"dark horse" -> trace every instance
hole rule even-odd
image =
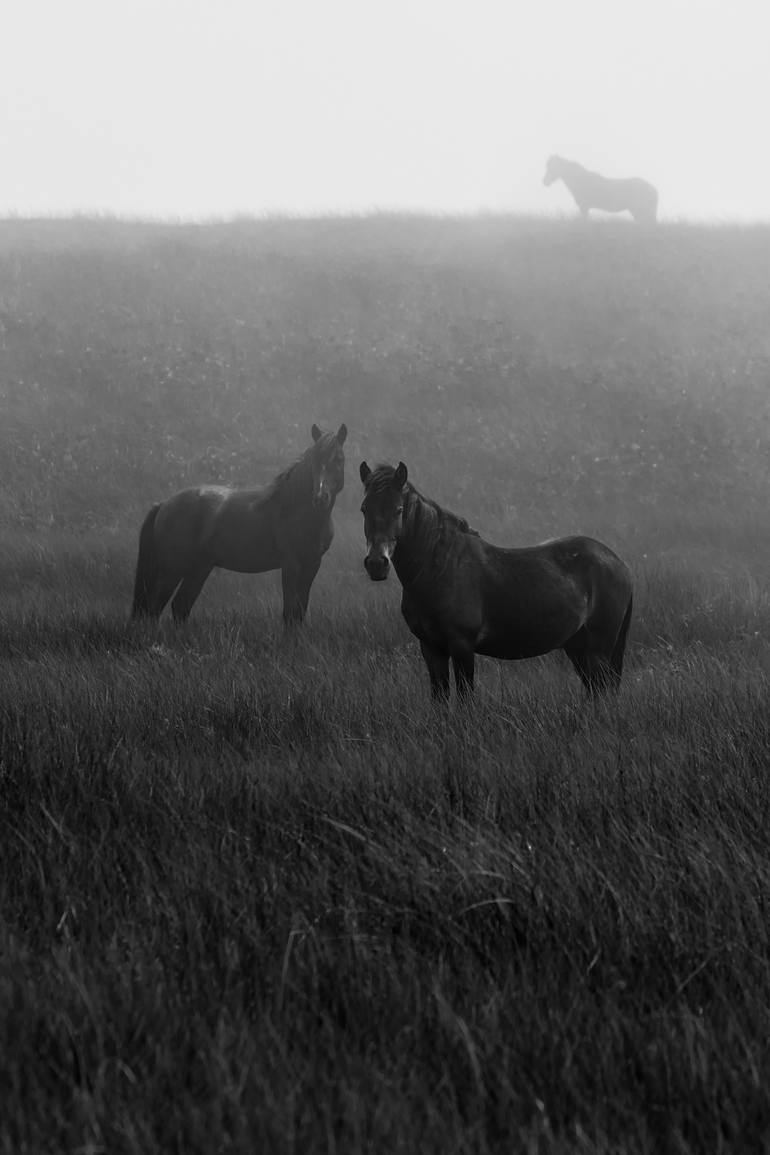
[[[310,588],[333,537],[332,510],[344,483],[344,442],[348,431],[343,423],[337,433],[324,433],[314,424],[312,428],[313,443],[300,458],[263,488],[240,490],[206,485],[184,490],[151,508],[140,531],[132,616],[158,617],[173,594],[172,611],[176,622],[185,620],[214,567],[245,573],[259,573],[280,568],[282,573],[284,623],[299,623],[306,613]]]
[[[626,639],[632,612],[632,584],[629,569],[608,547],[587,537],[568,537],[528,548],[506,549],[487,543],[460,518],[419,493],[407,480],[407,466],[379,465],[373,472],[364,461],[359,472],[366,491],[362,507],[368,551],[364,563],[371,580],[385,580],[391,560],[403,587],[401,613],[420,642],[434,697],[445,699],[449,693],[449,662],[452,658],[458,694],[473,691],[475,653],[503,659],[525,659],[563,648],[590,694],[620,685]]]
[[[594,208],[609,212],[629,211],[637,223],[655,223],[659,193],[652,184],[638,177],[621,179],[609,178],[588,170],[579,164],[553,154],[548,160],[543,183],[548,186],[558,179],[562,180],[572,195],[583,218],[587,218],[590,209]]]

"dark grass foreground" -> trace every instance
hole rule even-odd
[[[88,223],[0,226],[3,420],[0,449],[0,1150],[9,1154],[180,1152],[744,1152],[770,1145],[770,790],[770,624],[767,507],[768,235],[762,230],[661,228],[655,233],[500,220],[431,222],[385,219],[364,222],[292,222],[181,230]],[[366,583],[357,454],[407,460],[414,481],[502,545],[579,530],[606,539],[634,568],[637,592],[624,687],[617,701],[585,707],[575,675],[558,656],[520,665],[480,662],[477,702],[454,713],[432,709],[419,649],[398,616],[398,588]],[[278,578],[213,577],[185,630],[126,625],[137,532],[148,503],[191,481],[264,482],[304,447],[311,421],[350,424],[348,481],[335,514],[338,534],[311,595],[311,617],[296,638],[280,635]]]
[[[420,658],[383,622],[362,620],[368,652],[346,664],[333,640],[335,621],[319,612],[304,641],[281,642],[274,619],[267,639],[204,619],[183,638],[137,635],[105,622],[101,653],[93,634],[5,664],[0,771],[3,802],[2,925],[2,1131],[6,1151],[659,1150],[752,1150],[767,1130],[770,1021],[768,799],[768,652],[689,646],[674,660],[661,643],[633,665],[618,704],[584,711],[574,675],[558,660],[509,669],[499,685],[490,662],[477,706],[448,717],[429,707]]]

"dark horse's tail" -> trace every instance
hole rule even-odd
[[[619,683],[623,668],[623,663],[627,637],[632,615],[633,607],[633,598],[631,595],[627,606],[610,659],[610,663]]]
[[[159,502],[150,509],[141,527],[139,538],[139,548],[135,580],[132,610],[132,618],[150,614],[150,600],[158,573],[157,553],[154,536],[155,521],[160,506]]]

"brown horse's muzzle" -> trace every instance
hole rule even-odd
[[[313,498],[313,506],[320,509],[327,509],[330,507],[332,498],[330,493],[326,490],[320,490]]]

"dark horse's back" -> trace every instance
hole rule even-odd
[[[591,537],[571,536],[546,542],[536,546],[510,549],[494,546],[479,538],[480,566],[478,572],[482,593],[484,625],[476,645],[477,653],[512,660],[537,656],[569,644],[581,631],[603,640],[602,649],[608,653],[612,650],[627,613],[629,622],[632,593],[632,578],[629,568],[609,547]]]
[[[551,539],[536,546],[510,551],[514,553],[530,552],[544,558],[551,558],[561,571],[567,573],[571,572],[586,579],[599,576],[604,569],[610,570],[615,577],[625,574],[630,591],[632,579],[630,569],[610,547],[597,539],[583,535],[571,535],[563,538]]]

